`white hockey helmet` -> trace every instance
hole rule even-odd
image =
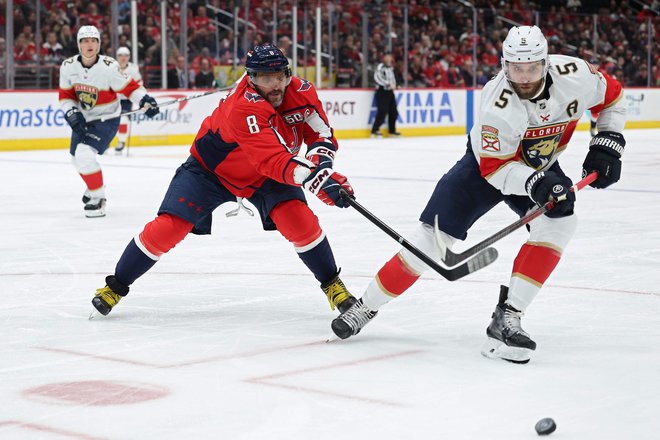
[[[116,53],[117,56],[123,55],[127,55],[130,56],[130,50],[128,47],[122,46],[124,47],[119,47]]]
[[[77,34],[77,39],[78,45],[83,38],[96,38],[100,43],[100,34],[99,29],[91,25],[81,26]]]
[[[81,26],[77,34],[77,40],[79,53],[83,54],[80,46],[80,41],[85,38],[96,38],[100,45],[100,32],[95,26],[87,25],[85,26]]]
[[[541,30],[536,26],[521,26],[517,27],[512,27],[503,43],[503,49],[502,66],[507,78],[511,81],[508,63],[528,63],[542,61],[543,65],[542,78],[546,75],[550,66],[548,52],[548,44]]]

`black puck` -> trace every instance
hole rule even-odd
[[[555,422],[552,418],[543,418],[536,423],[535,428],[538,435],[548,435],[552,433],[556,430],[557,426]]]

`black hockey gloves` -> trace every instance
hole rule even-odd
[[[146,109],[145,113],[147,117],[152,118],[156,116],[159,112],[158,104],[154,98],[149,95],[145,95],[141,100],[139,104],[140,109],[144,108]]]
[[[589,151],[584,161],[582,173],[584,177],[592,171],[598,171],[598,179],[589,185],[595,188],[605,188],[615,183],[620,179],[621,169],[621,157],[626,143],[622,134],[609,131],[605,131],[599,133],[591,139]]]
[[[81,112],[75,107],[73,107],[67,111],[65,115],[65,119],[72,129],[73,131],[83,137],[86,132],[87,128],[85,119]]]
[[[552,171],[540,171],[532,175],[526,182],[525,188],[530,197],[537,205],[542,206],[549,201],[555,202],[555,206],[544,214],[551,218],[558,218],[568,216],[573,214],[575,195],[570,189],[572,182],[568,177],[560,175]]]

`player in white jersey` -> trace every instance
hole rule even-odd
[[[520,326],[521,317],[558,263],[576,228],[577,218],[573,211],[576,196],[569,190],[572,183],[559,166],[557,158],[566,148],[580,117],[587,108],[598,113],[598,134],[592,138],[583,166],[583,175],[597,170],[599,177],[591,186],[603,189],[619,180],[625,141],[621,133],[625,123],[625,106],[621,84],[579,58],[548,54],[546,40],[537,26],[512,27],[503,45],[502,71],[484,86],[477,119],[469,135],[467,153],[438,183],[420,218],[421,224],[410,240],[416,247],[439,260],[441,253],[435,240],[433,225],[436,214],[442,240],[449,248],[457,239],[464,240],[471,225],[502,200],[521,217],[536,206],[555,200],[555,207],[529,224],[530,235],[515,259],[508,287],[500,286],[500,297],[487,332],[488,340],[482,351],[485,356],[520,363],[527,363],[536,344]],[[355,335],[375,316],[379,307],[406,291],[429,267],[405,248],[382,267],[360,300],[332,322],[332,330],[342,339]]]
[[[139,85],[143,85],[142,77],[139,70],[139,66],[129,61],[130,57],[130,49],[127,47],[120,47],[116,53],[117,62],[119,63],[119,69],[126,77],[134,79]],[[129,131],[130,120],[128,116],[121,116],[118,134],[118,142],[115,148],[116,154],[121,154],[126,145]],[[132,102],[121,94],[120,106],[123,114],[132,110]]]
[[[105,215],[106,198],[102,172],[96,156],[105,152],[116,133],[119,125],[119,115],[121,110],[117,93],[127,96],[141,108],[145,108],[147,117],[154,117],[159,111],[156,100],[148,95],[146,90],[133,79],[125,77],[119,70],[119,65],[113,58],[99,55],[100,45],[100,33],[95,26],[82,26],[78,32],[77,37],[80,54],[65,60],[60,67],[59,100],[67,122],[72,128],[70,150],[75,168],[85,182],[87,188],[83,196],[84,212],[87,217],[100,217]]]

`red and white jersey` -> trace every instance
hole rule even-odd
[[[119,67],[120,72],[121,72],[128,78],[133,78],[141,87],[143,84],[143,80],[141,74],[139,70],[139,66],[129,61],[124,68]],[[121,99],[129,99],[122,95]]]
[[[100,119],[118,117],[121,111],[117,93],[129,97],[136,105],[147,94],[146,90],[132,78],[129,78],[120,71],[118,62],[111,57],[99,55],[96,63],[90,67],[83,66],[81,56],[77,55],[65,60],[60,67],[59,94],[59,99],[61,107],[64,112],[75,106],[81,110],[87,122]]]
[[[580,118],[586,109],[600,113],[597,124],[599,131],[621,132],[625,124],[626,109],[621,84],[609,76],[600,72],[587,62],[578,58],[560,55],[550,55],[550,66],[543,93],[537,99],[525,100],[518,98],[502,71],[484,86],[478,116],[470,133],[470,138],[472,149],[479,163],[482,176],[504,194],[526,195],[525,182],[535,171],[547,169],[556,162],[558,155],[564,151]]]
[[[314,86],[307,80],[293,77],[285,92],[282,103],[276,109],[250,86],[245,76],[203,123],[191,148],[191,154],[210,171],[236,196],[249,197],[269,178],[282,183],[299,186],[294,180],[293,174],[298,162],[294,159],[300,151],[303,142],[308,146],[318,140],[324,140],[338,145]]]

